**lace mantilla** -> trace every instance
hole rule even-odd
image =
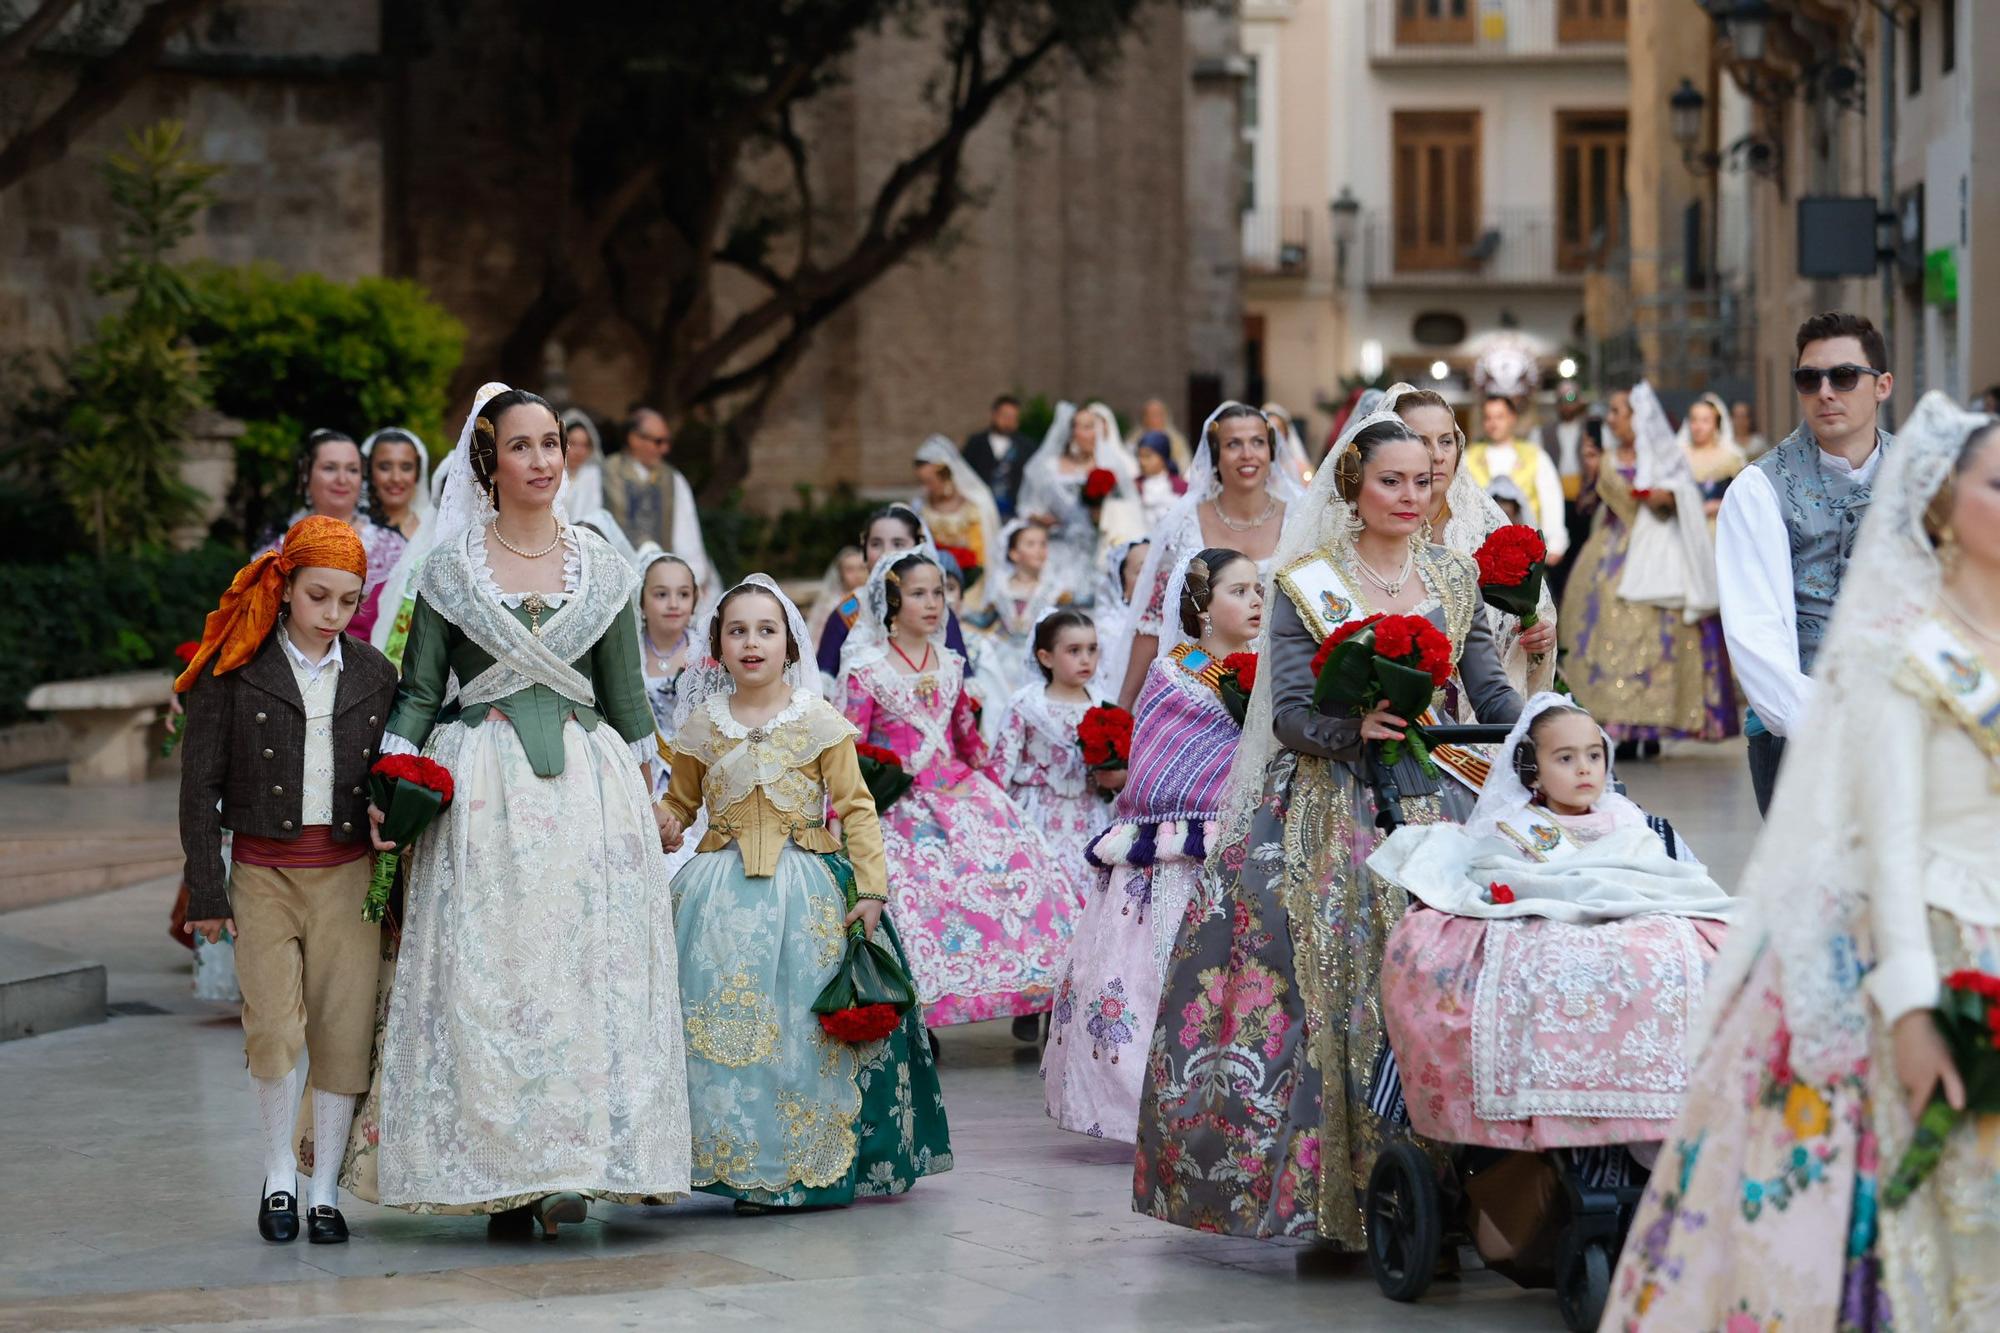
[[[807,772],[808,766],[827,750],[858,735],[858,730],[830,705],[807,689],[796,689],[789,704],[771,720],[755,728],[746,727],[729,712],[729,694],[711,694],[703,708],[691,714],[670,747],[704,764],[703,800],[711,812],[726,812],[760,787],[777,811],[816,823],[823,821],[826,799],[824,784]]]

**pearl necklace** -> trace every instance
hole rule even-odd
[[[496,540],[507,550],[524,559],[540,559],[552,553],[563,542],[563,526],[559,520],[556,524],[555,538],[542,550],[532,552],[524,550],[510,542],[499,529],[497,519],[488,525],[489,530]]]
[[[1984,625],[1972,617],[1967,610],[1948,594],[1941,589],[1939,593],[1940,601],[1966,628],[1976,635],[1992,643],[2000,643],[2000,632]]]
[[[1273,496],[1267,500],[1267,505],[1261,514],[1252,520],[1240,521],[1229,516],[1221,507],[1218,499],[1210,499],[1209,505],[1219,522],[1232,531],[1240,533],[1256,530],[1269,521],[1280,508],[1280,502]]]
[[[1400,572],[1392,579],[1384,577],[1362,558],[1357,550],[1354,554],[1355,561],[1363,575],[1390,598],[1398,597],[1411,576],[1414,566],[1414,549],[1408,555]]]

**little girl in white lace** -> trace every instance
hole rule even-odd
[[[1125,784],[1125,771],[1095,772],[1087,767],[1078,744],[1078,727],[1087,711],[1102,702],[1089,690],[1099,662],[1099,637],[1089,614],[1066,607],[1043,613],[1031,634],[1032,667],[1042,679],[1015,692],[1000,723],[996,754],[1006,788],[1030,826],[1039,829],[1079,890],[1093,894],[1102,874],[1086,858],[1087,849],[1109,825],[1111,797]]]

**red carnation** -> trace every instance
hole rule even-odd
[[[1224,658],[1221,665],[1225,673],[1232,674],[1235,678],[1238,688],[1247,694],[1254,689],[1258,664],[1258,658],[1255,653],[1247,652],[1232,653]]]
[[[1489,900],[1496,905],[1512,904],[1516,899],[1516,895],[1509,885],[1492,882],[1489,886]]]
[[[1111,470],[1100,468],[1093,468],[1086,477],[1082,492],[1083,498],[1086,502],[1094,504],[1102,502],[1117,489],[1117,477]]]
[[[1109,705],[1100,705],[1088,709],[1080,720],[1077,734],[1087,765],[1094,769],[1123,767],[1129,759],[1133,720],[1131,714],[1124,709]]]
[[[895,1006],[886,1002],[861,1006],[818,1015],[823,1030],[836,1039],[844,1042],[856,1044],[881,1040],[891,1034],[901,1021]]]
[[[940,545],[938,549],[943,554],[951,556],[963,575],[969,577],[972,572],[981,568],[978,556],[970,548],[953,545]]]
[[[1386,617],[1381,613],[1376,613],[1363,619],[1346,622],[1327,636],[1311,663],[1313,676],[1318,677],[1335,648]]]
[[[177,645],[174,650],[174,656],[184,664],[191,663],[199,651],[201,644],[197,641],[188,641]]]
[[[1531,527],[1517,524],[1500,527],[1490,535],[1475,554],[1481,586],[1513,587],[1527,578],[1533,566],[1547,561],[1547,547],[1541,536]]]
[[[900,757],[892,750],[866,742],[856,742],[856,748],[860,757],[888,766],[897,768],[901,767]]]

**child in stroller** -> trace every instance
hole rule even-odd
[[[1508,736],[1468,824],[1399,828],[1370,857],[1370,870],[1409,893],[1412,908],[1390,937],[1380,983],[1388,1046],[1378,1061],[1374,1095],[1387,1114],[1404,1113],[1417,1134],[1449,1147],[1440,1158],[1406,1142],[1376,1163],[1367,1200],[1371,1266],[1385,1295],[1411,1301],[1429,1285],[1448,1232],[1471,1241],[1491,1267],[1527,1285],[1555,1285],[1563,1318],[1571,1329],[1596,1328],[1617,1253],[1651,1161],[1685,1098],[1690,1068],[1684,1051],[1732,903],[1666,821],[1650,816],[1612,786],[1610,744],[1595,721],[1566,696],[1544,693],[1531,700]]]

